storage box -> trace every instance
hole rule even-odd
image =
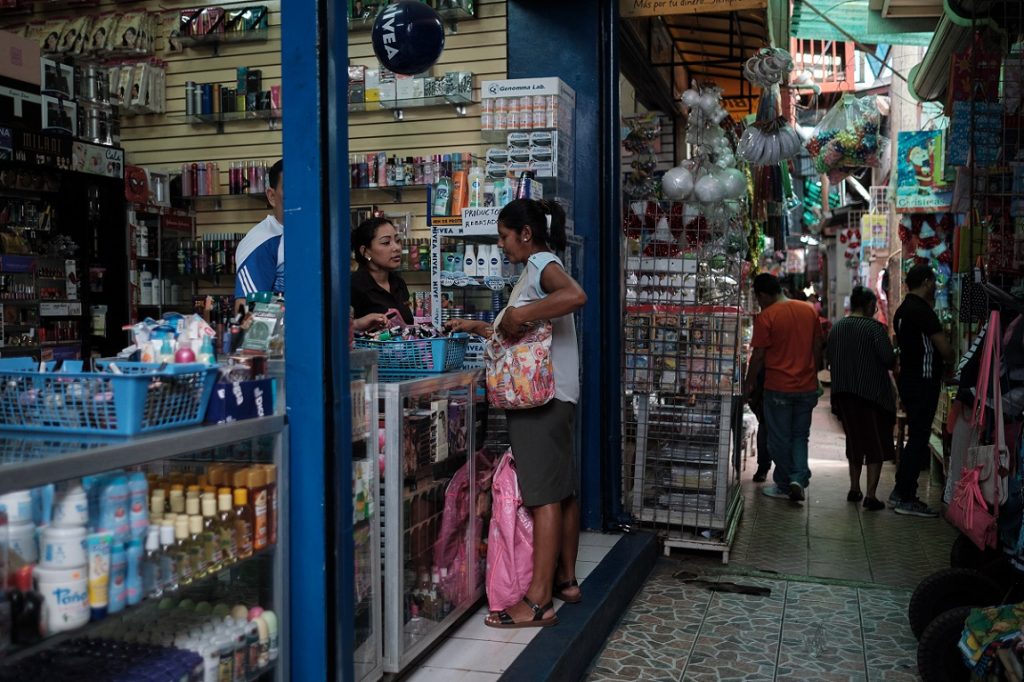
[[[38,42],[32,40],[10,32],[0,31],[0,76],[0,80],[7,79],[33,85],[37,90],[40,85],[40,46]]]
[[[217,424],[257,418],[273,415],[275,411],[276,389],[276,380],[272,378],[215,384],[205,417],[205,423]]]

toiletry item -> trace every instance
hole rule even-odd
[[[489,245],[478,245],[476,257],[476,275],[481,278],[488,276],[489,250]]]
[[[171,549],[171,553],[174,558],[179,585],[188,585],[192,583],[194,567],[189,549],[189,517],[183,514],[177,516],[174,521],[174,543]]]
[[[452,180],[452,209],[451,214],[457,216],[461,215],[462,209],[466,207],[468,198],[468,178],[466,170],[459,170],[454,173]]]
[[[47,568],[69,568],[82,567],[86,565],[86,557],[85,546],[86,530],[85,526],[60,527],[52,526],[43,529],[40,544],[41,550],[40,565]]]
[[[31,491],[27,490],[23,490],[0,495],[0,511],[5,511],[7,516],[8,524],[14,524],[28,522],[33,522],[32,495]]]
[[[201,515],[190,515],[188,518],[188,532],[187,549],[192,569],[192,576],[193,580],[207,576],[209,566],[205,559],[206,555],[206,547],[203,538],[203,519]]]
[[[162,516],[167,510],[167,503],[165,493],[163,489],[155,489],[150,498],[150,517]]]
[[[271,663],[277,660],[279,653],[278,630],[278,620],[276,614],[272,611],[268,610],[264,610],[261,616],[265,622],[268,628],[269,648],[269,659]]]
[[[464,272],[465,252],[465,244],[460,242],[456,244],[453,259],[453,272]]]
[[[485,174],[483,168],[478,165],[474,165],[469,172],[468,177],[468,207],[475,208],[484,206],[484,180]]]
[[[18,523],[11,523],[7,524],[8,540],[8,562],[12,569],[16,569],[20,565],[38,562],[39,555],[35,524],[30,521]]]
[[[265,472],[267,486],[268,532],[269,545],[276,545],[277,541],[278,525],[278,494],[276,466],[272,464],[258,466]]]
[[[492,207],[496,206],[496,186],[494,182],[486,179],[483,185],[482,200],[483,200],[482,207]]]
[[[268,504],[265,472],[257,467],[251,467],[247,476],[247,485],[252,508],[253,536],[253,551],[259,551],[266,548],[269,540],[268,517]]]
[[[88,589],[88,598],[87,611],[91,610],[93,620],[100,620],[107,614],[109,595],[110,568],[113,537],[110,532],[97,532],[86,537]]]
[[[226,566],[234,563],[237,559],[237,554],[231,488],[220,488],[217,495],[218,511],[216,522],[216,527],[219,538],[223,565]]]
[[[36,590],[43,598],[41,621],[41,628],[45,636],[76,629],[88,623],[90,618],[90,592],[85,568],[53,569],[38,567],[32,572]]]
[[[252,510],[248,502],[248,490],[243,487],[235,487],[234,492],[234,519],[236,554],[236,559],[245,559],[252,555],[253,547],[253,533]]]
[[[251,675],[261,669],[260,658],[260,635],[257,623],[250,621],[244,623],[244,630],[246,639],[247,669]]]
[[[203,493],[201,497],[202,527],[203,560],[207,567],[207,572],[215,572],[220,570],[224,563],[223,553],[217,526],[217,501],[215,493]]]
[[[476,249],[473,244],[465,244],[463,271],[468,277],[475,277],[477,274],[477,264]]]
[[[89,517],[88,496],[80,482],[76,480],[59,489],[56,493],[54,502],[52,522],[55,527],[74,526],[84,526],[88,523]]]
[[[47,526],[52,523],[53,509],[56,486],[52,483],[32,489],[31,494],[33,502],[33,519],[37,526]]]
[[[126,544],[125,549],[127,560],[127,570],[125,582],[125,600],[127,605],[134,605],[139,603],[144,596],[142,586],[141,563],[143,552],[143,544],[141,539],[134,538]]]
[[[161,522],[159,537],[160,544],[159,561],[159,583],[163,592],[174,591],[179,587],[178,578],[178,564],[174,552],[175,530],[175,518],[165,518]]]
[[[13,582],[15,589],[11,594],[11,638],[13,643],[24,646],[33,644],[39,641],[42,636],[40,629],[43,616],[43,596],[33,588],[33,568],[30,564],[14,572]]]
[[[175,514],[180,514],[185,512],[184,486],[180,484],[172,484],[169,497],[170,511]]]
[[[138,277],[140,291],[139,296],[139,305],[145,306],[149,306],[153,305],[153,300],[152,296],[153,290],[153,277],[152,273],[148,271],[144,263]]]
[[[196,361],[205,364],[214,364],[216,361],[214,353],[213,341],[212,337],[204,336],[201,344],[199,353],[196,356]]]
[[[160,579],[160,525],[151,525],[148,530],[143,554],[141,558],[141,592],[143,597],[158,597],[162,595],[163,589]]]
[[[502,257],[500,249],[497,245],[491,245],[488,250],[488,258],[487,263],[488,269],[487,273],[489,277],[502,277]]]
[[[129,505],[128,517],[131,538],[140,539],[145,536],[149,523],[147,506],[146,502],[148,494],[148,482],[144,473],[136,470],[128,475]]]
[[[122,544],[130,538],[131,530],[129,519],[129,490],[127,477],[122,474],[115,474],[106,478],[100,492],[99,516],[96,530],[109,532],[113,534],[114,541]]]
[[[123,610],[126,602],[127,556],[124,544],[115,541],[112,547],[110,563],[108,604],[107,613],[112,614],[117,613]]]
[[[448,177],[440,177],[437,181],[434,187],[434,193],[432,207],[433,214],[437,216],[447,216],[451,214],[452,202],[452,180]]]

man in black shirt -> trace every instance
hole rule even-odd
[[[897,385],[907,418],[907,440],[900,458],[896,476],[896,487],[888,500],[898,514],[935,518],[939,513],[917,498],[918,477],[927,460],[931,427],[937,407],[945,364],[952,364],[953,352],[933,307],[936,287],[935,273],[928,265],[916,265],[906,275],[908,293],[893,318],[900,368]]]

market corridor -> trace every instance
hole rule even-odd
[[[943,520],[898,516],[891,511],[866,512],[857,504],[847,502],[848,479],[842,429],[830,414],[827,394],[815,410],[811,439],[812,480],[803,506],[760,495],[760,485],[752,483],[753,459],[742,476],[745,507],[729,565],[722,566],[717,555],[676,552],[660,561],[594,663],[587,679],[594,682],[636,680],[682,681],[863,680],[890,682],[916,680],[916,642],[906,621],[906,609],[913,586],[929,573],[947,566],[954,530]],[[771,589],[766,597],[713,591],[683,582],[695,578]],[[920,498],[937,506],[942,492],[922,473]],[[885,465],[878,495],[884,499],[891,490],[895,466]]]

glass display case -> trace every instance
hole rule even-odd
[[[398,674],[447,631],[482,596],[486,553],[481,551],[485,511],[478,496],[490,476],[488,458],[482,454],[469,456],[477,451],[476,404],[481,370],[470,370],[379,384],[383,428],[389,436],[384,443],[385,464],[383,469],[384,623],[384,671]]]
[[[378,512],[379,468],[377,385],[377,352],[372,350],[353,350],[350,354],[352,419],[353,529],[355,604],[355,640],[354,663],[356,680],[378,680],[383,674],[380,532],[380,518]]]
[[[0,599],[0,680],[57,679],[99,666],[120,679],[154,679],[154,671],[184,679],[282,680],[288,677],[287,612],[287,436],[284,416],[277,416],[117,440],[51,434],[0,434],[0,578],[15,587]]]

